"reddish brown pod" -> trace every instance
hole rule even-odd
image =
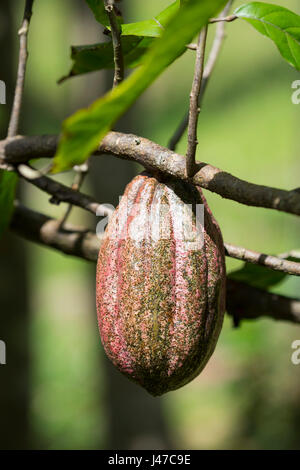
[[[225,307],[225,261],[222,235],[201,191],[185,182],[168,178],[162,179],[143,173],[132,180],[128,185],[118,207],[107,227],[98,258],[96,294],[99,329],[105,351],[112,362],[126,376],[142,386],[153,395],[159,395],[178,388],[189,382],[201,372],[214,350],[222,325]]]

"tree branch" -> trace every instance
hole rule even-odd
[[[227,279],[227,298],[226,305],[227,313],[233,317],[236,324],[238,325],[239,321],[245,319],[249,319],[253,320],[258,318],[265,317],[271,318],[275,320],[280,320],[300,324],[300,299],[291,298],[267,292],[257,288],[255,288],[244,283]]]
[[[10,120],[8,130],[8,137],[14,137],[18,132],[19,123],[24,87],[27,61],[28,57],[28,52],[27,47],[29,26],[32,15],[32,8],[34,0],[26,0],[24,13],[23,20],[21,27],[19,31],[20,42],[19,59],[16,85],[14,98]]]
[[[55,135],[42,135],[40,136],[18,136],[0,141],[0,159],[5,163],[11,164],[28,163],[30,160],[42,158],[53,158],[57,148],[59,136]]]
[[[190,102],[188,126],[188,147],[186,157],[186,174],[188,178],[192,177],[194,175],[196,167],[195,160],[196,150],[198,142],[197,139],[197,131],[198,119],[200,111],[199,102],[199,96],[202,82],[204,67],[204,63],[207,34],[207,26],[205,26],[199,35],[197,47],[195,69],[194,76],[190,98]]]
[[[109,20],[111,28],[112,41],[114,54],[114,62],[115,66],[114,79],[113,86],[116,86],[123,81],[124,77],[124,62],[122,49],[121,38],[121,33],[120,28],[115,10],[114,0],[104,0],[105,9],[107,13]]]
[[[241,247],[236,246],[226,243],[224,243],[226,255],[230,257],[251,263],[256,264],[270,268],[270,269],[282,272],[292,275],[300,276],[300,263],[295,262],[287,260],[283,258],[260,253]]]
[[[51,218],[47,216],[31,210],[17,203],[11,223],[11,229],[20,236],[32,242],[53,248],[66,254],[92,261],[96,261],[101,241],[94,233],[85,228],[75,227],[68,224],[62,228],[60,221]]]
[[[18,166],[18,174],[26,180],[52,196],[52,203],[66,202],[88,211],[98,216],[110,216],[113,212],[105,206],[98,203],[92,198],[40,174],[40,173],[29,166],[22,164]],[[240,247],[225,243],[225,249],[226,255],[237,259],[249,262],[249,263],[262,265],[271,269],[287,273],[287,274],[300,276],[300,263],[289,261],[281,257],[276,257],[260,253]],[[64,224],[60,221],[61,226]]]
[[[202,48],[198,47],[196,70],[191,98],[190,115],[189,143],[187,155],[188,165],[185,158],[162,147],[148,140],[134,136],[111,132],[101,142],[95,154],[111,154],[118,157],[137,161],[150,170],[158,171],[185,180],[194,174],[191,183],[217,193],[224,197],[252,206],[264,207],[294,214],[300,215],[300,191],[286,191],[248,183],[205,163],[195,164],[196,136],[199,103],[202,97],[218,56],[224,36],[224,22],[235,21],[236,15],[210,19],[210,23],[219,22],[221,24],[203,74],[203,65],[206,31],[202,35]],[[19,32],[20,42],[18,73],[13,106],[8,131],[8,140],[0,142],[0,164],[12,165],[12,169],[29,182],[52,196],[55,202],[65,202],[80,207],[97,215],[110,215],[111,211],[99,204],[91,197],[78,192],[81,178],[78,179],[78,187],[71,189],[45,176],[25,163],[34,158],[52,158],[56,150],[58,138],[54,136],[48,136],[25,138],[13,138],[18,132],[28,54],[27,47],[29,26],[32,14],[32,7],[34,0],[26,0],[23,22]],[[89,230],[67,224],[63,226],[61,222],[17,204],[11,223],[11,229],[26,239],[55,249],[66,254],[92,261],[96,260],[102,239]],[[300,324],[300,299],[292,299],[263,291],[245,284],[227,279],[227,312],[234,317],[236,322],[242,319],[255,319],[262,316]],[[258,253],[241,247],[225,244],[226,255],[290,274],[300,275],[300,264],[281,258]],[[123,80],[124,70],[120,30],[115,13],[113,0],[104,0],[110,21],[114,51],[115,63],[114,87]],[[187,124],[181,130],[183,134]]]
[[[193,184],[218,194],[223,197],[249,206],[262,207],[296,215],[300,215],[300,193],[297,189],[288,191],[247,182],[211,165],[202,162],[197,164],[197,172],[190,181]],[[178,154],[147,139],[130,134],[126,134],[115,132],[109,132],[98,146],[95,155],[109,154],[124,159],[135,161],[150,170],[170,175],[176,178],[186,180],[185,168],[186,160],[184,156]],[[34,158],[40,158],[54,156],[58,141],[58,136],[18,137],[12,140],[0,142],[0,162],[6,163],[26,162]]]
[[[90,261],[96,261],[103,238],[99,238],[92,232],[87,229],[68,225],[61,229],[59,221],[46,216],[26,208],[18,204],[15,210],[11,223],[11,230],[28,240],[54,249],[65,254],[70,255]],[[242,319],[255,319],[264,316],[277,320],[282,320],[300,324],[300,299],[293,299],[266,292],[243,283],[238,282],[227,279],[227,313],[234,317],[236,323]]]
[[[197,164],[198,171],[189,181],[197,186],[218,194],[224,198],[230,199],[249,206],[262,207],[276,210],[297,215],[300,215],[300,193],[296,190],[288,191],[247,182],[236,177],[207,163],[202,162]],[[146,139],[129,134],[124,134],[115,132],[111,132],[105,136],[100,144],[96,153],[101,154],[111,154],[117,157],[136,161],[146,168],[186,180],[185,167],[185,157],[175,153],[161,146]]]

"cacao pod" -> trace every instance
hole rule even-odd
[[[225,257],[222,237],[219,227],[210,210],[201,190],[185,182],[143,173],[129,183],[119,205],[108,224],[99,254],[97,268],[96,294],[99,330],[106,354],[120,371],[155,396],[178,388],[189,382],[201,372],[214,350],[222,325],[225,308]],[[204,215],[202,222],[197,214],[197,207],[202,207]],[[183,232],[187,226],[187,237]]]

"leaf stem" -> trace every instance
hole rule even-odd
[[[236,20],[237,18],[238,20],[238,16],[234,14],[224,17],[221,16],[216,18],[211,18],[209,21],[209,23],[214,24],[212,23],[223,22],[231,22]]]

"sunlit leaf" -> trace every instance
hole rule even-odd
[[[298,70],[300,70],[300,16],[283,7],[267,3],[257,2],[253,2],[240,7],[234,12],[238,17],[244,19],[251,24],[262,34],[268,37],[275,43],[281,54],[286,60]]]
[[[165,9],[158,15],[153,19],[139,22],[135,23],[123,24],[121,28],[122,35],[134,35],[138,36],[159,37],[163,34],[165,27],[173,16],[177,13],[180,7],[180,1],[178,0]]]

